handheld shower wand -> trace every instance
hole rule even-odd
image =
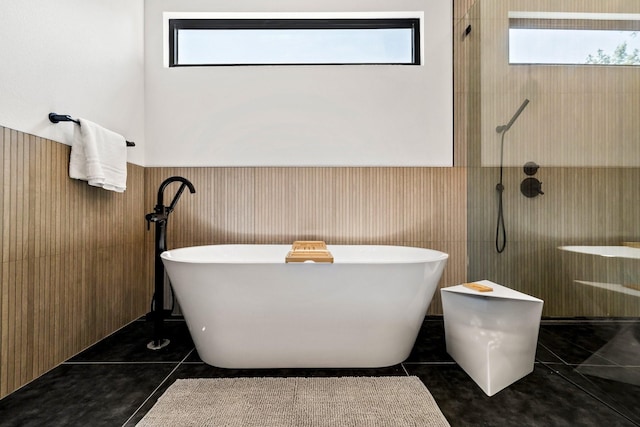
[[[498,193],[498,214],[496,230],[495,243],[496,249],[498,253],[502,253],[504,251],[506,244],[506,230],[504,222],[503,205],[503,193],[504,189],[503,180],[503,164],[504,142],[504,138],[506,133],[511,127],[526,107],[530,101],[526,98],[511,119],[506,125],[501,125],[496,127],[496,132],[501,134],[500,163],[500,175],[499,183],[495,186]]]
[[[502,133],[508,131],[519,116],[526,107],[530,101],[526,98],[524,101],[511,119],[506,125],[497,126],[496,128],[496,132],[498,133]]]

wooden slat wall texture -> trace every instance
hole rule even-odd
[[[176,174],[190,180],[196,188],[196,194],[183,193],[169,223],[168,248],[210,244],[255,243],[290,244],[296,240],[322,240],[330,244],[372,244],[414,246],[440,250],[451,254],[440,286],[454,285],[465,280],[466,273],[466,173],[465,168],[292,168],[145,168],[146,206],[155,206],[157,190],[163,180]],[[442,314],[438,291],[437,292],[429,313]],[[165,202],[170,201],[180,184],[174,184],[166,189]],[[147,236],[147,246],[152,254],[154,236],[151,231]]]
[[[624,241],[640,241],[640,168],[548,168],[542,167],[536,176],[543,182],[545,194],[534,199],[525,198],[519,191],[520,181],[526,177],[521,168],[506,168],[504,172],[504,208],[508,242],[504,253],[498,254],[494,248],[497,208],[495,189],[499,172],[498,168],[469,168],[468,231],[469,280],[488,278],[520,291],[539,297],[545,301],[543,315],[566,317],[579,316],[640,317],[640,292],[630,293],[622,289],[610,291],[581,283],[592,282],[625,285],[637,285],[640,281],[640,264],[638,260],[600,257],[563,251],[558,247],[570,245],[619,245]]]
[[[633,294],[619,287],[609,290],[583,283],[587,282],[632,285],[640,284],[640,264],[635,260],[612,259],[571,253],[557,248],[564,245],[619,245],[622,241],[640,241],[640,182],[638,130],[640,75],[636,67],[510,66],[507,59],[508,11],[538,11],[638,13],[638,3],[621,0],[569,0],[561,2],[524,0],[478,0],[461,21],[473,25],[471,36],[457,44],[456,69],[460,71],[455,84],[462,95],[455,108],[466,109],[468,195],[468,280],[489,279],[545,300],[543,315],[551,316],[640,316],[640,291]],[[526,96],[532,102],[505,141],[506,157],[536,161],[542,165],[536,176],[543,184],[544,195],[531,200],[520,193],[520,183],[526,177],[520,165],[510,163],[504,172],[504,210],[508,243],[504,253],[498,254],[494,248],[498,202],[495,187],[499,179],[499,168],[481,166],[498,164],[500,146],[495,127],[509,117]],[[490,158],[482,158],[480,146],[494,150]]]
[[[0,166],[0,233],[2,237],[0,273],[0,397],[4,396],[146,312],[150,296],[145,264],[143,168],[133,165],[128,167],[128,189],[123,195],[110,192],[68,178],[69,146],[31,135],[0,127]]]
[[[442,250],[452,255],[441,284],[450,285],[464,281],[466,245],[466,171],[461,168],[143,168],[129,165],[128,190],[120,196],[67,178],[69,147],[45,139],[2,128],[2,159],[3,169],[1,190],[2,260],[0,371],[3,396],[144,313],[148,307],[152,272],[153,230],[145,232],[144,214],[154,207],[158,184],[169,175],[182,175],[192,180],[198,192],[194,195],[185,193],[172,217],[169,232],[170,245],[177,246],[214,243],[288,243],[298,238],[323,239],[331,243],[355,244],[360,243],[409,245]],[[431,313],[441,313],[439,294],[435,295]],[[168,189],[165,200],[169,201],[173,194]]]

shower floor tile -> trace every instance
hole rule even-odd
[[[458,365],[408,365],[409,374],[418,376],[428,388],[445,416],[452,426],[517,426],[521,427],[560,426],[577,426],[590,427],[615,426],[622,427],[636,425],[617,412],[603,404],[582,390],[576,389],[567,384],[566,380],[543,365],[537,364],[532,373],[489,398]]]
[[[542,321],[534,372],[491,397],[487,396],[447,354],[442,317],[427,317],[408,360],[395,366],[373,369],[276,369],[242,370],[217,368],[204,364],[197,355],[185,323],[181,318],[165,321],[165,335],[172,341],[168,347],[158,351],[149,350],[146,346],[153,332],[153,324],[143,319],[133,322],[0,401],[0,426],[135,426],[162,394],[175,380],[183,378],[327,376],[381,376],[416,375],[425,383],[452,426],[636,426],[640,426],[640,412],[636,403],[640,385],[640,349],[637,345],[640,321]]]
[[[637,402],[640,395],[640,367],[601,366],[597,365],[582,364],[570,366],[566,365],[556,365],[551,368],[560,376],[584,390],[597,399],[639,424],[640,424],[640,407]]]
[[[640,322],[620,321],[596,321],[592,322],[584,321],[577,324],[556,323],[544,324],[540,328],[539,342],[547,348],[553,348],[553,352],[564,362],[568,364],[581,364],[587,362],[591,364],[605,365],[640,366]]]

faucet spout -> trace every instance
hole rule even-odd
[[[157,200],[157,204],[156,208],[163,205],[163,195],[164,191],[168,185],[174,182],[182,182],[181,186],[173,200],[171,205],[174,206],[183,191],[185,186],[189,188],[190,193],[194,193],[196,192],[195,188],[191,182],[183,177],[177,176],[173,176],[164,180],[161,184],[158,191]]]

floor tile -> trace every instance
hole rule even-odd
[[[18,426],[24,427],[89,426],[93,427],[108,426],[121,426],[150,395],[175,366],[170,364],[83,364],[75,365],[68,364],[60,366],[8,396],[0,401],[0,423],[3,427]]]
[[[637,423],[640,424],[640,406],[637,401],[640,395],[640,368],[630,368],[615,366],[581,365],[573,366],[562,366],[554,365],[550,367],[561,376],[603,402]]]
[[[578,426],[589,427],[616,426],[621,427],[634,426],[635,424],[578,388],[567,383],[565,379],[542,365],[536,365],[532,373],[491,397],[487,396],[458,365],[407,365],[409,374],[418,376],[425,384],[452,426],[493,426],[497,427],[508,426],[557,427]]]
[[[129,361],[144,362],[179,362],[192,350],[194,346],[186,324],[183,320],[166,320],[163,324],[164,337],[170,340],[169,345],[159,350],[151,350],[147,348],[147,344],[152,341],[154,330],[153,322],[144,320],[137,320],[85,350],[69,360],[71,362],[125,362]]]
[[[542,324],[539,335],[539,342],[547,348],[552,349],[555,354],[568,364],[580,364],[591,358],[591,364],[598,364],[607,365],[616,364],[616,360],[609,360],[597,354],[602,348],[615,341],[618,335],[637,332],[639,328],[638,323],[596,322],[583,322],[575,324]],[[634,356],[639,363],[640,351],[636,350]]]
[[[432,316],[425,320],[412,351],[405,363],[380,369],[274,369],[244,370],[216,368],[203,363],[198,356],[184,321],[173,319],[164,322],[166,334],[172,343],[158,352],[145,348],[153,333],[153,324],[142,319],[130,324],[19,390],[0,401],[0,424],[9,426],[108,425],[133,427],[176,379],[267,376],[287,377],[296,376],[374,376],[417,375],[423,380],[453,426],[640,426],[640,405],[636,404],[640,389],[640,322],[626,321],[542,321],[534,372],[491,397],[487,396],[447,354],[442,317]]]
[[[407,363],[426,362],[453,362],[453,360],[446,351],[444,325],[442,320],[426,319],[423,323],[417,337],[413,348],[409,356],[406,360]]]
[[[535,360],[537,362],[552,364],[563,364],[563,362],[557,355],[553,353],[553,351],[542,344],[543,343],[538,342],[536,351]]]

